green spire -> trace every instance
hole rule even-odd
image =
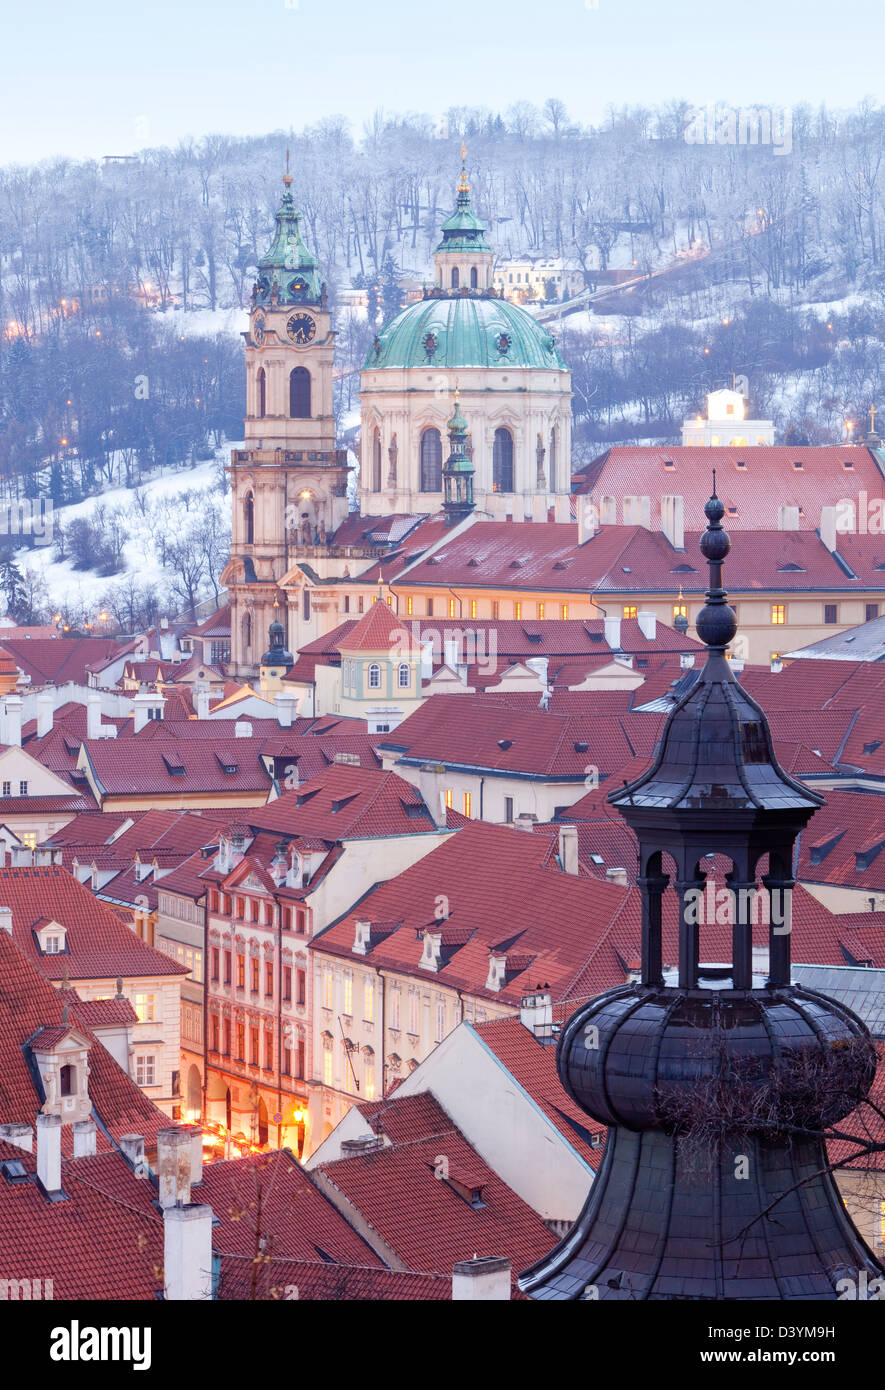
[[[287,151],[286,173],[283,177],[284,191],[280,206],[275,215],[275,234],[269,249],[258,262],[259,276],[253,288],[253,305],[304,303],[319,304],[323,297],[323,287],[320,280],[317,259],[304,242],[300,227],[300,213],[295,207],[291,189],[293,179],[289,172],[289,152]]]
[[[491,252],[485,238],[485,226],[472,210],[470,196],[470,187],[467,176],[466,165],[466,146],[462,143],[461,151],[462,165],[461,174],[457,187],[455,212],[442,223],[442,240],[437,247],[437,251],[451,251],[466,250]]]
[[[459,406],[459,392],[456,385],[454,411],[447,425],[451,449],[442,471],[445,515],[449,525],[454,525],[474,510],[474,468],[466,449],[468,428]]]

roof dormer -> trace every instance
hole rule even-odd
[[[67,1009],[65,1008],[61,1025],[43,1027],[30,1039],[30,1051],[38,1069],[45,1096],[41,1113],[58,1115],[64,1123],[75,1123],[89,1118],[92,1109],[88,1086],[89,1069],[88,1060],[90,1040],[86,1035],[67,1023]]]
[[[43,918],[34,923],[32,930],[38,949],[42,955],[67,954],[66,929],[61,923],[53,919]]]

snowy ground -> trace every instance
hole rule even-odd
[[[87,612],[97,608],[107,590],[133,572],[142,585],[155,584],[162,589],[169,578],[156,556],[156,549],[147,524],[134,512],[132,490],[121,487],[111,489],[84,501],[58,510],[51,520],[66,526],[77,517],[91,517],[99,504],[110,510],[120,507],[127,511],[130,538],[124,548],[125,570],[111,577],[75,570],[69,561],[57,562],[52,544],[21,549],[15,556],[22,569],[35,570],[45,579],[52,605],[82,606]],[[200,492],[209,491],[218,478],[220,462],[226,459],[231,448],[243,447],[240,442],[233,442],[223,448],[215,459],[204,462],[192,469],[167,473],[144,483],[142,490],[155,505],[167,500],[172,505],[185,491]],[[187,513],[182,505],[179,510],[182,522],[187,523]],[[177,512],[173,508],[169,519],[174,527]]]

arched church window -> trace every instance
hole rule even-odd
[[[455,289],[459,287],[459,270],[457,266],[452,268],[451,275],[451,288]]]
[[[381,450],[381,439],[380,430],[375,428],[373,438],[372,475],[372,490],[375,492],[381,492],[382,453]]]
[[[368,687],[371,689],[379,689],[381,686],[381,668],[379,663],[370,663],[368,667]]]
[[[551,429],[550,438],[548,463],[549,461],[549,491],[556,492],[556,426]]]
[[[258,414],[260,418],[264,418],[266,414],[266,374],[264,368],[261,368],[258,373]]]
[[[295,367],[290,374],[290,418],[311,418],[311,386],[310,375],[307,369],[303,367]]]
[[[439,430],[432,427],[422,432],[420,448],[420,492],[440,492],[442,483],[442,442]]]
[[[398,667],[398,687],[401,689],[410,687],[410,666],[406,663],[401,663]]]
[[[473,266],[470,271],[470,287],[474,289],[478,288],[478,274],[477,267]]]
[[[252,642],[252,623],[251,614],[247,613],[243,616],[241,625],[242,641],[244,654],[247,658]]]
[[[254,544],[254,498],[251,492],[246,495],[244,502],[244,517],[245,543],[249,545]]]
[[[513,439],[509,430],[505,428],[499,428],[495,431],[493,447],[493,491],[509,493],[513,491]]]

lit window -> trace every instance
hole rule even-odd
[[[545,614],[545,607],[544,603],[538,603],[538,619],[543,621]]]
[[[333,978],[331,969],[324,970],[324,992],[323,1001],[324,1007],[332,1009],[333,1005]]]
[[[324,1053],[323,1072],[323,1080],[325,1085],[329,1086],[333,1086],[333,1055],[330,1049]]]
[[[374,983],[371,979],[367,979],[364,983],[364,1020],[368,1022],[374,1022]]]
[[[567,603],[561,603],[561,619],[566,620],[568,619],[569,612]]]
[[[465,816],[469,818],[471,815],[471,794],[469,791],[465,791],[463,795],[463,812]]]
[[[417,993],[411,993],[409,997],[409,1032],[416,1036],[419,1032],[420,1008],[420,998]]]
[[[673,615],[674,619],[678,617],[687,617],[687,605],[683,604],[673,604]]]
[[[470,603],[470,616],[475,619],[477,616],[477,601],[473,598]]]
[[[445,804],[447,808],[453,808],[453,793],[452,789],[446,789],[445,794]]]
[[[785,604],[771,604],[771,623],[774,625],[785,625]]]
[[[634,605],[623,605],[623,619],[636,619],[637,615],[637,607]]]
[[[156,1021],[156,994],[148,992],[136,992],[134,996],[134,1006],[139,1022],[143,1023]]]
[[[515,610],[515,619],[520,620],[522,616],[522,604],[519,600],[514,604]]]
[[[412,616],[413,610],[413,598],[410,594],[407,598],[407,614]]]
[[[351,975],[345,975],[344,980],[344,998],[343,1011],[346,1016],[352,1016],[353,1012],[353,984]]]
[[[375,1096],[375,1072],[374,1065],[367,1062],[365,1068],[365,1095],[367,1100],[373,1100]]]
[[[391,1005],[391,1012],[390,1027],[397,1031],[400,1027],[401,991],[399,987],[394,987],[391,991],[390,1001]]]
[[[26,831],[19,833],[19,837],[25,847],[32,850],[36,848],[37,840],[37,831]]]
[[[452,596],[448,600],[448,615],[451,619],[455,617],[455,600]]]
[[[493,601],[491,606],[492,610],[492,619],[499,619],[499,610],[500,606],[498,600]]]

